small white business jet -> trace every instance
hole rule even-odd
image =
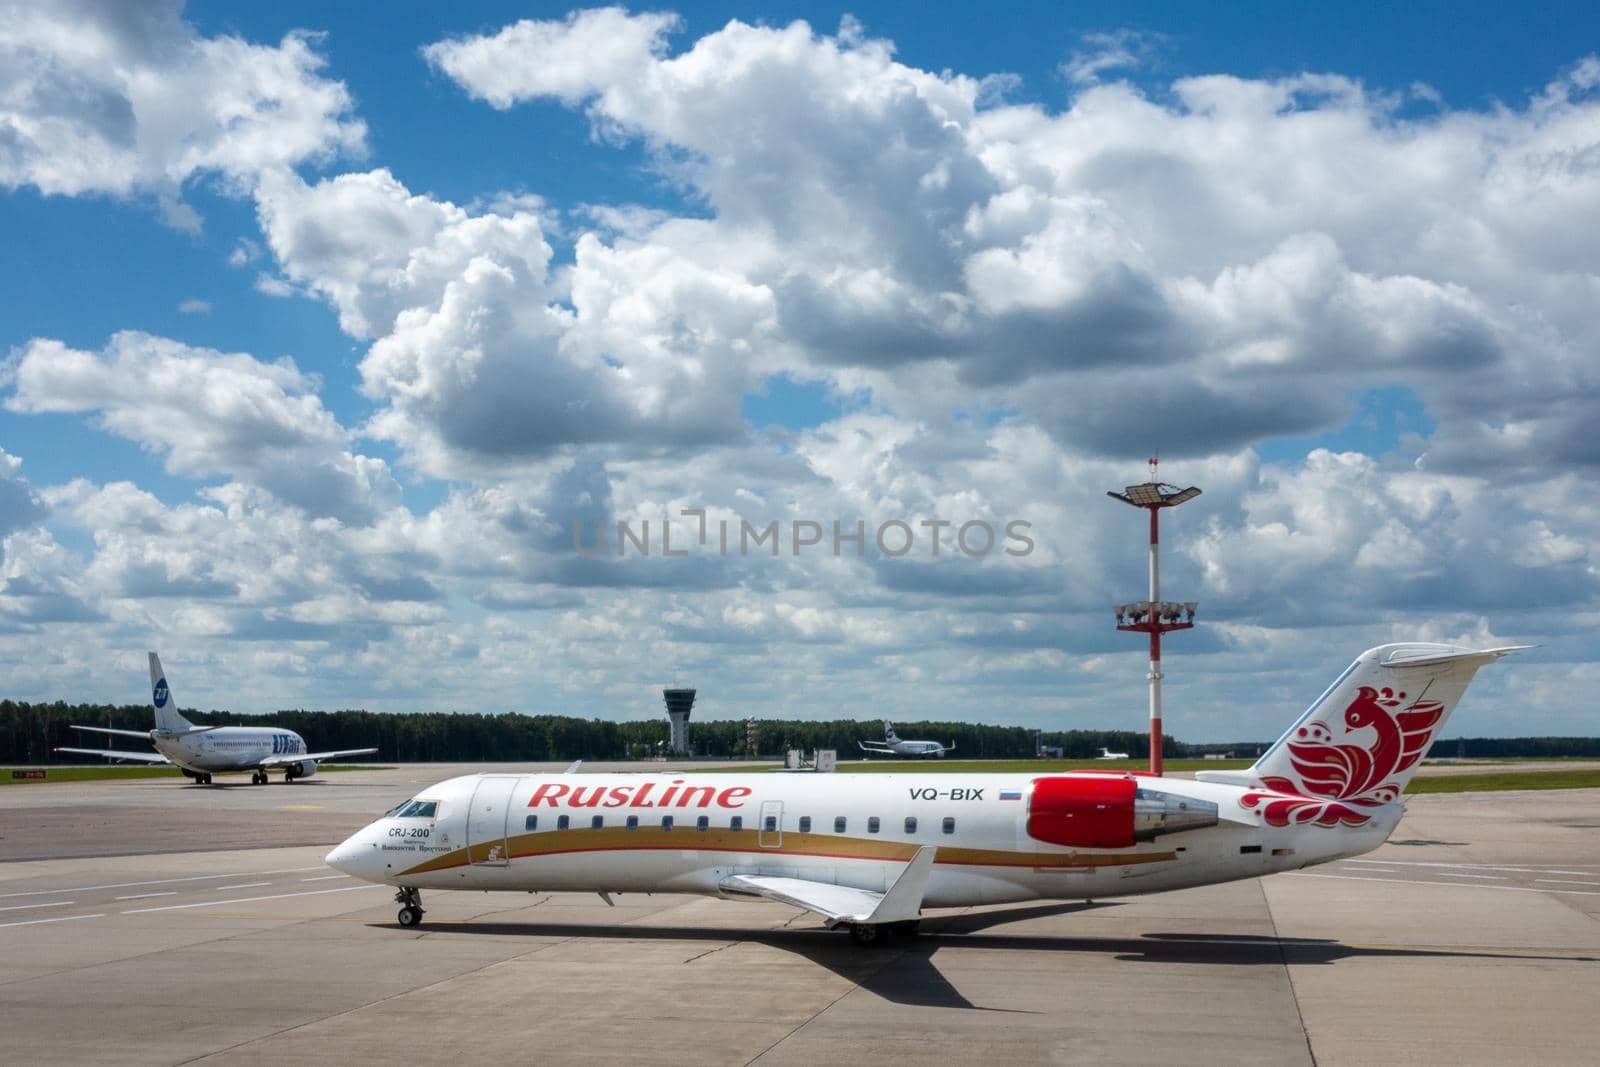
[[[285,783],[313,775],[319,762],[377,753],[377,747],[312,753],[296,731],[273,727],[195,726],[177,711],[156,652],[149,652],[149,660],[155,728],[146,732],[74,724],[74,729],[146,739],[157,749],[157,753],[58,747],[57,752],[103,756],[115,760],[177,765],[184,775],[201,784],[211,784],[213,773],[251,771],[253,784],[266,784],[271,770],[282,769]]]
[[[872,754],[921,758],[942,756],[956,747],[953,741],[948,747],[933,741],[903,740],[898,737],[892,723],[884,722],[885,738],[883,742],[857,742],[862,751]]]
[[[397,887],[398,922],[409,928],[422,920],[421,889],[590,892],[640,891],[769,898],[812,911],[866,945],[887,934],[915,932],[923,908],[1125,896],[1217,883],[1301,868],[1371,851],[1391,836],[1403,813],[1402,792],[1478,668],[1518,648],[1475,651],[1442,644],[1383,645],[1363,653],[1249,770],[1200,772],[1194,781],[1115,771],[1049,774],[603,775],[471,775],[430,786],[337,846],[325,859],[330,866],[364,880]]]
[[[1130,758],[1129,754],[1125,752],[1112,752],[1107,748],[1101,747],[1101,755],[1095,758],[1102,760],[1125,760]]]

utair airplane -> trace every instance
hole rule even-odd
[[[1112,752],[1107,748],[1101,747],[1101,755],[1095,758],[1102,760],[1125,760],[1130,758],[1128,753],[1124,752]]]
[[[1126,896],[1223,882],[1297,869],[1371,851],[1387,840],[1403,816],[1402,792],[1478,668],[1517,648],[1474,651],[1444,644],[1388,644],[1363,653],[1249,770],[1200,772],[1194,781],[1112,771],[1035,774],[541,775],[480,774],[450,779],[427,788],[344,841],[325,857],[331,867],[361,879],[396,887],[400,926],[422,921],[421,890],[549,891],[658,892],[769,899],[816,912],[830,928],[846,927],[861,945],[895,933],[914,933],[924,908]]]
[[[891,722],[884,722],[885,738],[883,742],[857,742],[862,751],[873,754],[923,758],[930,757],[941,757],[947,752],[956,750],[954,742],[948,746],[932,741],[905,740],[899,739]]]
[[[97,755],[119,760],[177,765],[184,775],[201,784],[211,784],[213,772],[251,771],[253,784],[267,784],[270,769],[283,769],[285,783],[314,774],[318,762],[376,753],[378,748],[368,748],[311,753],[296,731],[270,727],[195,726],[177,711],[156,652],[149,652],[149,661],[155,728],[147,732],[74,724],[73,729],[148,739],[156,748],[157,753],[58,747],[57,752]]]

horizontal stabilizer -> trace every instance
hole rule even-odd
[[[155,764],[171,764],[165,756],[153,753],[141,753],[122,750],[102,750],[68,747],[56,747],[52,751],[64,753],[95,755],[113,759]]]
[[[1475,662],[1480,665],[1534,646],[1520,645],[1484,650],[1454,650],[1440,654],[1423,653],[1405,646],[1382,661],[1382,665],[1389,668],[1405,668],[1433,666],[1449,663]]]
[[[914,920],[919,916],[928,878],[937,852],[937,846],[922,846],[886,893],[793,877],[754,875],[733,875],[723,879],[719,885],[725,892],[758,896],[810,910],[825,917],[831,926],[846,923],[883,923]]]
[[[90,731],[113,735],[134,737],[149,740],[151,731],[141,731],[110,728],[73,724],[72,729]]]
[[[263,768],[292,765],[305,761],[323,762],[337,760],[357,756],[378,753],[378,748],[364,748],[360,749],[271,756],[260,760],[258,766]]]

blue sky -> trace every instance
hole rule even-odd
[[[1482,733],[1592,732],[1572,709],[1593,682],[1599,516],[1585,503],[1595,479],[1594,223],[1599,221],[1600,17],[1583,5],[1365,5],[1285,11],[1276,5],[1019,4],[996,11],[904,5],[583,9],[546,5],[98,4],[77,12],[13,2],[0,148],[0,352],[1,648],[22,666],[7,696],[132,700],[142,649],[159,646],[196,700],[252,712],[294,706],[533,708],[638,718],[668,662],[722,700],[710,714],[807,714],[842,682],[863,719],[928,708],[932,692],[984,719],[1036,726],[1139,724],[1139,651],[1103,625],[1104,605],[1137,593],[1142,555],[1102,492],[1142,477],[1153,450],[1166,477],[1207,490],[1174,524],[1164,573],[1215,629],[1175,642],[1193,716],[1168,722],[1185,739],[1269,736],[1357,651],[1387,639],[1538,641],[1540,649],[1462,710],[1463,728]],[[570,519],[681,521],[684,508],[757,522],[1029,521],[1038,547],[1029,557],[833,555],[584,561],[571,550]]]

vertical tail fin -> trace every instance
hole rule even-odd
[[[1355,808],[1376,806],[1398,800],[1479,667],[1527,645],[1478,651],[1437,644],[1408,643],[1384,645],[1364,652],[1251,768],[1251,776],[1273,791],[1341,802],[1317,804],[1292,821],[1365,819]]]
[[[177,712],[175,702],[172,698],[158,655],[153,651],[148,653],[152,694],[151,702],[154,713],[156,730],[179,731],[192,729],[194,725]]]
[[[898,742],[898,738],[892,723],[885,721],[884,725],[885,731],[885,741],[891,744]]]

